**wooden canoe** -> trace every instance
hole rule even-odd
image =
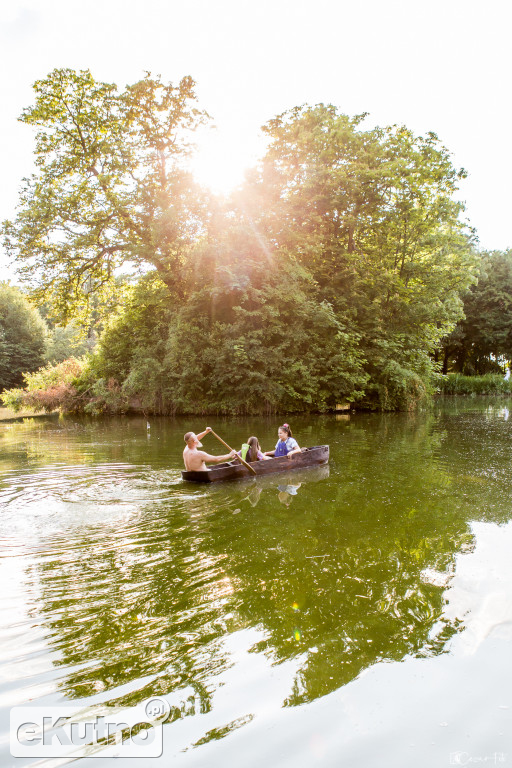
[[[251,466],[255,469],[256,475],[265,475],[287,471],[295,469],[326,464],[329,460],[329,445],[302,448],[300,453],[293,454],[292,458],[280,457],[252,462]],[[207,483],[255,476],[250,470],[235,459],[233,462],[220,463],[205,471],[182,471],[182,478],[187,481]]]

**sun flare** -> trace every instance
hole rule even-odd
[[[261,146],[258,146],[258,142],[234,132],[215,130],[210,129],[196,136],[196,151],[190,160],[190,167],[197,181],[217,193],[226,195],[242,183],[246,170],[254,166],[262,152]]]

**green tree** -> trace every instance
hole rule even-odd
[[[459,179],[465,175],[453,167],[449,154],[433,133],[418,138],[401,126],[365,131],[360,128],[365,115],[349,118],[330,106],[298,107],[270,121],[264,128],[271,142],[259,174],[253,175],[239,201],[254,225],[272,241],[279,252],[307,267],[318,286],[318,300],[327,300],[333,307],[340,322],[358,332],[371,381],[368,402],[379,402],[382,407],[402,407],[427,389],[433,371],[432,356],[440,340],[462,315],[459,294],[472,280],[475,259],[471,246],[471,233],[459,219],[464,207],[454,199]]]
[[[433,132],[418,138],[403,126],[363,130],[364,115],[350,118],[329,105],[299,107],[273,119],[264,127],[270,142],[265,158],[228,206],[199,192],[181,166],[190,132],[207,117],[195,107],[192,79],[186,78],[175,88],[149,76],[120,92],[115,85],[95,81],[90,73],[59,69],[35,84],[36,102],[20,119],[38,128],[36,148],[37,173],[25,183],[17,220],[3,223],[7,247],[62,323],[79,309],[112,307],[114,292],[121,306],[111,317],[97,350],[76,385],[79,399],[98,411],[138,407],[159,412],[190,411],[244,412],[327,408],[343,398],[386,409],[410,408],[431,389],[440,340],[451,331],[463,312],[460,295],[474,279],[475,261],[470,231],[461,220],[463,205],[456,200],[457,186],[464,173],[454,168],[449,153]],[[123,265],[148,273],[133,288],[116,284],[115,272]]]
[[[81,390],[85,389],[90,391],[88,410],[95,412],[108,411],[126,411],[130,409],[141,409],[159,413],[170,412],[169,402],[164,399],[167,373],[165,368],[166,348],[172,315],[176,310],[168,289],[155,270],[140,279],[138,283],[125,289],[122,302],[117,311],[111,318],[100,338],[96,349],[90,361],[89,369],[82,378]]]
[[[504,361],[512,361],[512,250],[504,251],[483,252],[481,259],[481,271],[477,285],[473,285],[463,296],[464,317],[443,343],[443,373],[451,369],[469,374],[482,374],[502,371]]]
[[[47,331],[46,326],[40,315],[20,289],[5,283],[0,283],[0,390],[20,385],[23,380],[23,373],[33,371],[43,365]]]
[[[122,263],[138,268],[154,267],[173,290],[184,291],[181,276],[185,252],[203,227],[204,207],[189,176],[180,165],[189,150],[188,134],[207,117],[195,107],[194,81],[187,76],[175,87],[149,75],[120,92],[115,84],[96,81],[88,70],[55,69],[48,77],[35,83],[36,103],[21,114],[20,121],[37,128],[35,155],[37,170],[23,185],[16,221],[3,223],[7,251],[19,262],[21,276],[34,282],[39,296],[51,299],[53,311],[60,320],[68,320],[74,310],[87,304],[91,293],[107,293],[113,289],[115,271]]]

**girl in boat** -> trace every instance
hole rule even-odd
[[[296,453],[302,452],[296,440],[293,438],[291,429],[289,425],[286,423],[278,428],[278,439],[274,451],[265,452],[267,456],[281,457],[286,456],[290,458]]]
[[[265,460],[269,458],[267,455],[263,454],[257,437],[251,435],[248,439],[247,444],[243,444],[242,449],[237,453],[247,462],[254,462],[260,460]]]

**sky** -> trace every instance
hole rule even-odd
[[[188,74],[195,80],[199,106],[212,116],[214,125],[197,136],[198,152],[192,166],[199,180],[224,193],[242,181],[245,168],[253,166],[265,149],[260,127],[274,116],[300,104],[332,103],[348,115],[370,112],[366,126],[404,124],[419,136],[433,130],[451,152],[454,164],[467,170],[469,177],[461,183],[459,197],[466,202],[466,217],[477,232],[482,249],[505,249],[512,247],[510,126],[512,117],[510,36],[512,5],[508,0],[452,0],[285,0],[143,0],[88,0],[87,4],[63,0],[11,0],[3,5],[0,26],[0,59],[2,76],[0,221],[14,216],[21,180],[33,171],[33,130],[16,121],[22,109],[33,103],[32,83],[57,67],[90,70],[95,78],[124,86],[141,78],[147,70],[175,83]],[[14,269],[0,251],[0,279],[16,280]]]

